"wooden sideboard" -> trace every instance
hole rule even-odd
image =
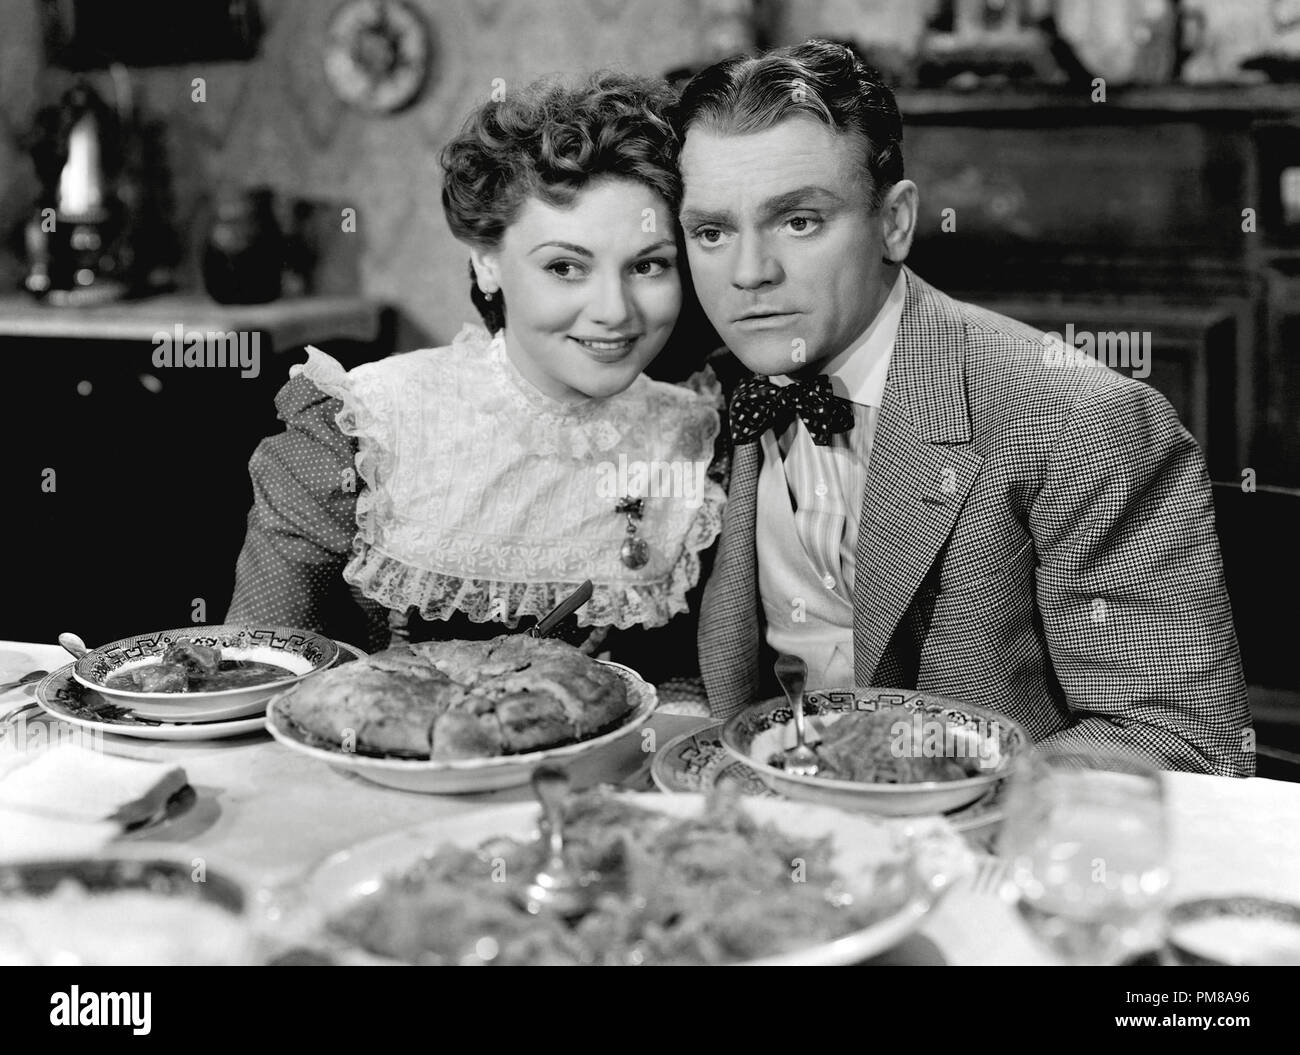
[[[945,291],[1048,330],[1151,331],[1157,365],[1148,380],[1167,396],[1204,447],[1214,477],[1232,481],[1252,467],[1262,485],[1300,486],[1300,295],[1300,221],[1293,189],[1300,186],[1300,86],[1113,88],[1103,103],[1067,89],[900,92],[907,173],[920,186],[921,220],[910,264]]]

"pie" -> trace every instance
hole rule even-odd
[[[596,662],[564,642],[516,634],[480,641],[456,641],[401,644],[307,679],[281,701],[281,714],[312,742],[359,754],[438,760],[477,758],[533,751],[591,737],[624,717],[633,708],[623,678],[607,665]]]

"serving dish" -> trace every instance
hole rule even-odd
[[[847,809],[890,816],[916,816],[951,811],[977,801],[1008,774],[1015,760],[1031,741],[1019,724],[989,709],[918,691],[886,688],[847,688],[810,691],[804,695],[810,742],[816,744],[825,728],[845,715],[856,713],[897,712],[896,741],[890,746],[898,756],[957,757],[978,762],[976,775],[954,780],[930,780],[911,783],[877,783],[822,776],[794,776],[771,762],[795,742],[792,711],[784,699],[761,702],[735,715],[724,724],[720,737],[725,748],[774,791],[786,797]]]
[[[257,957],[255,932],[250,920],[250,901],[241,882],[211,868],[196,876],[194,863],[157,858],[156,851],[136,853],[121,851],[113,856],[44,859],[0,864],[0,963],[14,965],[85,966],[164,966],[254,963]]]
[[[336,642],[310,631],[279,627],[215,625],[177,628],[128,637],[91,650],[73,664],[73,675],[78,682],[133,712],[137,717],[171,723],[224,721],[259,713],[273,694],[335,663],[340,651]],[[181,642],[221,649],[221,659],[271,664],[286,671],[284,676],[269,676],[265,681],[233,688],[204,691],[140,691],[110,684],[118,677],[157,663],[168,649]]]
[[[609,728],[590,738],[536,751],[479,758],[436,760],[373,756],[346,750],[341,746],[327,744],[301,730],[286,712],[292,697],[292,689],[275,696],[268,706],[267,727],[272,736],[287,747],[342,768],[372,782],[403,790],[442,794],[472,793],[526,785],[535,766],[547,762],[566,764],[604,752],[638,730],[654,711],[658,701],[655,688],[627,666],[606,661],[595,661],[612,669],[624,682],[632,707]]]
[[[222,739],[260,731],[265,728],[265,715],[259,712],[253,716],[214,721],[162,722],[140,716],[128,702],[109,697],[87,687],[74,678],[73,663],[52,672],[35,687],[35,702],[52,719],[91,731],[148,740],[187,741]],[[16,721],[20,715],[15,714],[9,721]]]
[[[832,841],[831,863],[852,893],[880,897],[870,922],[829,941],[815,942],[746,961],[747,965],[849,964],[879,954],[912,933],[954,882],[971,872],[973,855],[943,818],[887,819],[848,814],[832,808],[767,799],[744,800],[743,810],[757,822],[772,824],[787,834],[812,841],[825,836]],[[405,829],[369,840],[329,857],[294,886],[293,898],[309,909],[296,926],[314,932],[313,941],[351,963],[392,963],[397,961],[341,940],[328,921],[352,918],[368,898],[382,895],[384,880],[406,872],[439,847],[452,846],[470,849],[498,839],[534,840],[538,835],[539,808],[535,803],[515,803]],[[621,792],[618,799],[679,820],[701,816],[706,807],[706,796]]]
[[[42,710],[48,720],[67,723],[94,733],[105,733],[139,739],[169,741],[190,741],[224,739],[262,731],[265,727],[265,715],[260,713],[247,717],[213,721],[176,723],[162,722],[140,716],[129,704],[102,694],[77,681],[73,675],[74,664],[70,663],[50,673],[34,689],[34,700],[29,708],[17,708],[6,716],[5,723],[14,725],[20,720],[29,725]],[[362,650],[343,642],[336,642],[339,650],[335,666],[366,656]]]
[[[1300,905],[1261,897],[1239,895],[1196,899],[1175,904],[1167,913],[1167,954],[1180,964],[1193,966],[1300,965]]]
[[[722,745],[721,734],[724,722],[719,721],[700,729],[677,736],[654,752],[650,772],[654,785],[668,794],[694,793],[709,794],[721,781],[731,781],[741,795],[771,798],[782,797],[764,782],[756,771],[737,758]],[[994,837],[1004,815],[1004,793],[1007,781],[998,781],[975,801],[944,813],[949,823],[973,845],[982,848]]]

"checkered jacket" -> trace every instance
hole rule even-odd
[[[1247,695],[1215,531],[1210,485],[1201,451],[1165,399],[1150,386],[1101,367],[1050,365],[1039,331],[942,294],[909,271],[909,288],[881,407],[861,512],[853,616],[855,682],[862,685],[915,688],[983,705],[1021,722],[1036,742],[1126,746],[1169,768],[1246,777],[1255,770]],[[716,563],[702,601],[699,637],[700,663],[712,713],[723,718],[775,692],[757,585],[754,529],[761,445],[749,442],[734,451],[729,497]]]

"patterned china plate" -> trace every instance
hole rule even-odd
[[[74,662],[48,674],[35,689],[35,698],[41,709],[52,719],[94,731],[146,740],[187,741],[222,739],[262,731],[266,722],[265,714],[228,720],[205,722],[165,723],[144,718],[78,682],[73,675]],[[366,654],[352,646],[339,641],[339,662],[348,662]],[[22,712],[16,711],[10,717],[11,723]]]
[[[736,782],[743,795],[764,798],[781,798],[759,778],[758,773],[735,758],[722,744],[721,731],[726,722],[717,722],[701,729],[678,736],[655,752],[651,768],[651,775],[656,786],[665,793],[707,793],[720,779],[727,778]],[[992,836],[1003,818],[1003,793],[1007,782],[998,783],[975,802],[946,814],[947,820],[955,830],[969,838],[981,839]]]
[[[113,846],[107,853],[90,857],[57,857],[0,863],[0,960],[17,965],[165,966],[221,963],[247,965],[258,963],[260,948],[254,919],[251,889],[234,875],[207,868],[202,882],[194,882],[192,860],[160,857],[157,846]],[[127,903],[128,920],[121,924],[121,933],[103,931],[104,910],[96,906],[95,897],[127,893],[138,895]],[[52,935],[40,926],[56,912],[59,920]]]
[[[263,713],[271,696],[332,665],[340,654],[335,642],[314,632],[293,628],[225,624],[186,627],[134,635],[91,650],[73,664],[73,675],[77,682],[128,709],[137,717],[167,723],[227,721]],[[174,644],[184,642],[220,648],[221,658],[269,663],[282,671],[270,680],[223,689],[178,692],[154,691],[109,687],[108,682],[115,675],[156,663]]]
[[[891,747],[901,756],[976,758],[975,773],[958,779],[897,782],[851,780],[822,775],[798,777],[770,762],[794,744],[793,713],[784,699],[774,699],[755,704],[728,719],[719,735],[724,747],[782,796],[883,815],[900,816],[946,813],[978,801],[1009,774],[1016,757],[1030,743],[1027,733],[1013,720],[993,710],[916,690],[874,687],[823,688],[804,695],[810,741],[815,744],[825,728],[854,713],[884,713],[893,717],[890,736],[898,739]]]

